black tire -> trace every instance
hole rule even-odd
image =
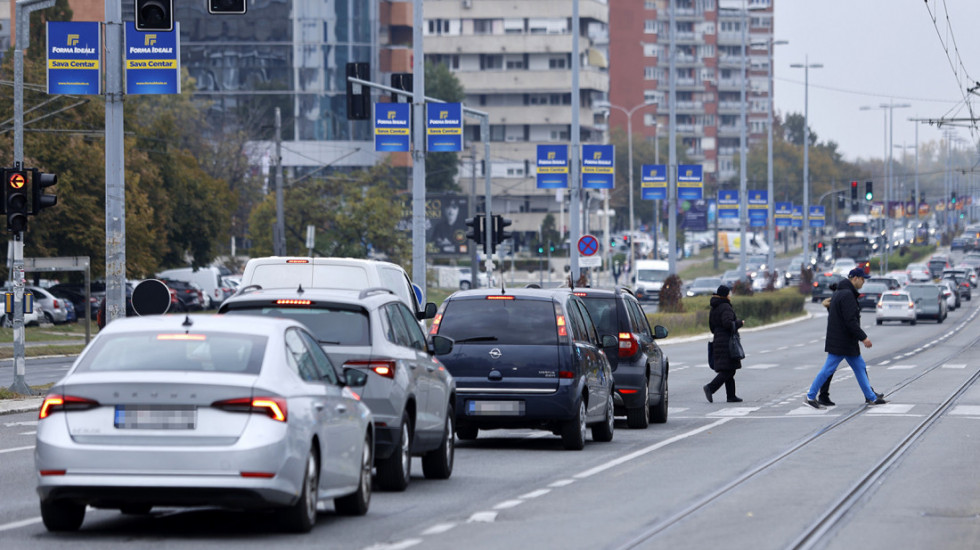
[[[479,429],[475,427],[471,426],[456,426],[456,435],[460,440],[465,441],[469,441],[476,440],[478,436]]]
[[[53,532],[60,532],[77,531],[83,523],[86,508],[84,504],[77,503],[72,501],[61,500],[41,501],[40,505],[42,520],[47,530]]]
[[[358,489],[352,494],[334,499],[335,512],[342,515],[353,516],[365,515],[369,508],[372,490],[373,442],[369,433],[365,438],[362,451],[361,470]]]
[[[601,442],[608,442],[613,440],[615,425],[614,404],[611,392],[607,398],[605,418],[602,422],[592,426],[592,437],[594,441]]]
[[[913,319],[909,322],[911,326],[915,326],[917,323],[917,319]]]
[[[627,409],[627,426],[632,429],[645,429],[649,426],[651,413],[649,405],[649,387],[648,382],[644,386],[641,393],[643,397],[641,406]]]
[[[880,326],[881,324],[882,326],[883,321],[881,319],[877,319],[876,322],[876,324]]]
[[[56,324],[52,315],[50,312],[44,312],[43,315],[46,323],[54,325],[55,324]]]
[[[657,405],[651,406],[650,411],[651,422],[658,424],[666,423],[668,416],[669,395],[668,384],[665,373],[662,383],[661,400]]]
[[[319,475],[319,461],[315,450],[311,448],[306,461],[304,475],[300,495],[296,502],[288,507],[277,509],[276,514],[279,525],[285,532],[302,533],[309,532],[316,523],[317,513],[317,502]]]
[[[448,479],[452,473],[454,462],[455,436],[455,418],[453,406],[448,406],[446,420],[444,430],[443,439],[439,447],[429,452],[422,457],[422,467],[425,478],[430,479]]]
[[[586,433],[586,411],[585,400],[580,401],[578,415],[564,423],[561,428],[561,437],[564,448],[568,450],[580,450],[584,448]]]
[[[945,319],[945,316],[937,316],[937,324],[942,324]]]
[[[404,491],[409,484],[411,472],[411,426],[408,413],[404,411],[399,430],[399,437],[394,451],[391,456],[386,459],[378,461],[377,468],[378,485],[380,489],[390,491]]]
[[[463,290],[467,290],[471,288],[471,282],[469,281],[465,281],[465,280],[460,282],[460,289]]]

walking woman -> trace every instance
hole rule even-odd
[[[723,384],[726,389],[727,401],[732,403],[744,401],[736,395],[734,378],[736,370],[741,368],[741,360],[729,356],[729,341],[733,332],[733,324],[736,329],[742,327],[744,323],[737,318],[729,299],[730,288],[721,284],[710,300],[709,327],[713,335],[712,369],[717,372],[715,378],[702,388],[709,403],[713,401],[713,395]]]

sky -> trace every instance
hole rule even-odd
[[[966,89],[980,81],[980,34],[974,31],[980,16],[980,0],[774,0],[774,40],[788,40],[788,44],[774,46],[774,105],[778,114],[803,113],[808,102],[808,123],[820,142],[835,141],[846,160],[882,158],[887,150],[885,120],[890,109],[879,108],[883,104],[907,104],[911,107],[891,109],[894,124],[891,139],[896,160],[905,149],[911,156],[915,142],[915,124],[919,124],[919,144],[942,139],[942,130],[925,122],[916,123],[908,119],[970,118],[963,98],[970,97],[976,115],[980,117],[980,95],[967,94]],[[979,135],[965,127],[955,129],[962,148],[976,147]],[[823,64],[805,71],[790,64]],[[804,84],[807,71],[809,86]]]

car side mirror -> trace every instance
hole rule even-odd
[[[345,379],[345,385],[351,387],[364,387],[368,380],[368,376],[367,372],[351,367],[344,369]]]
[[[445,355],[450,353],[454,346],[454,340],[445,336],[436,334],[431,336],[427,341],[427,350],[430,355]]]
[[[417,313],[416,315],[419,321],[434,318],[436,314],[437,310],[437,304],[430,302],[425,304],[424,310]]]
[[[660,325],[656,325],[654,328],[654,339],[662,339],[668,337],[668,330],[664,327]]]
[[[618,347],[618,339],[616,336],[605,334],[601,336],[601,346],[603,349],[607,348]]]

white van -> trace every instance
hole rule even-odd
[[[665,280],[669,275],[669,265],[668,261],[658,260],[638,260],[636,268],[636,279],[634,282],[634,293],[639,300],[646,300],[659,301],[659,294]]]
[[[209,310],[217,307],[225,300],[225,294],[222,288],[220,270],[216,267],[208,267],[194,268],[189,267],[166,270],[156,274],[158,278],[194,283],[201,287],[205,294],[208,302],[205,306]]]
[[[264,257],[249,259],[243,271],[238,293],[246,292],[251,287],[267,289],[297,289],[301,284],[304,288],[361,290],[373,287],[383,287],[391,290],[409,306],[420,321],[435,316],[436,307],[434,303],[422,304],[422,290],[412,283],[406,271],[399,265],[378,260],[347,258],[307,257]]]

